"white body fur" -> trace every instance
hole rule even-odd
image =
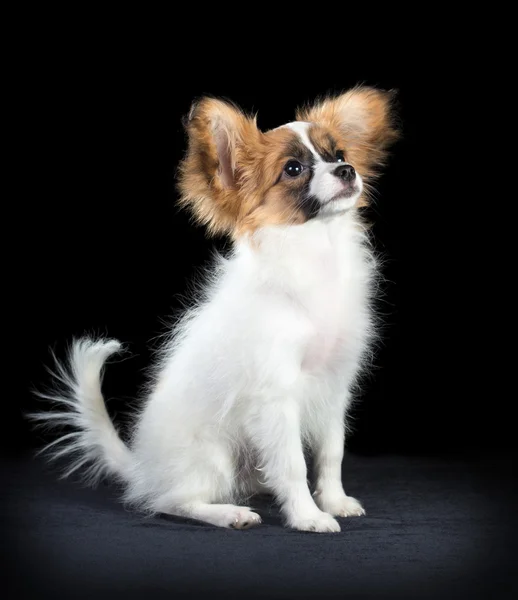
[[[274,492],[289,526],[303,530],[339,531],[339,524],[331,515],[363,514],[361,505],[343,492],[341,481],[345,414],[349,404],[351,388],[369,344],[372,328],[369,301],[375,263],[354,209],[326,219],[311,220],[303,225],[265,228],[256,233],[253,248],[247,240],[237,244],[230,259],[222,259],[204,300],[185,316],[177,328],[156,370],[154,386],[135,424],[129,449],[122,443],[108,417],[101,394],[100,375],[104,360],[119,348],[118,342],[80,340],[72,348],[70,373],[59,365],[59,378],[69,386],[69,394],[59,399],[74,410],[64,413],[43,413],[39,418],[74,424],[79,431],[66,439],[63,451],[80,450],[77,467],[89,461],[96,472],[117,475],[126,485],[126,500],[146,510],[191,517],[222,526],[248,527],[260,521],[258,514],[232,504],[262,489]],[[316,468],[315,495],[308,487],[303,447],[313,450]]]

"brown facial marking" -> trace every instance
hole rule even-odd
[[[285,160],[294,159],[298,160],[304,164],[309,164],[312,160],[312,154],[310,150],[295,133],[296,132],[291,132],[292,136],[291,140],[287,143],[285,149],[284,156]]]
[[[258,227],[269,225],[299,224],[305,222],[307,218],[301,207],[301,199],[306,192],[306,188],[310,177],[310,167],[312,160],[312,154],[295,132],[287,128],[282,128],[266,132],[264,138],[265,150],[263,160],[263,171],[268,174],[263,181],[261,193],[261,201],[241,219],[237,229],[238,236],[255,231]],[[297,160],[307,167],[298,178],[289,178],[283,175],[284,167],[289,160]]]
[[[322,126],[317,124],[312,124],[308,131],[308,136],[316,151],[325,162],[336,162],[336,152],[341,149],[345,154],[344,142],[340,138],[340,132],[332,131],[331,128]]]

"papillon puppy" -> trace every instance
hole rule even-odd
[[[91,483],[106,475],[118,478],[124,485],[124,500],[143,511],[186,517],[227,528],[244,529],[261,524],[260,516],[245,504],[256,493],[272,493],[288,527],[303,531],[337,532],[341,529],[336,518],[365,514],[361,503],[343,491],[341,476],[346,418],[355,381],[366,361],[376,330],[372,311],[377,265],[359,209],[367,203],[368,189],[398,134],[393,115],[393,94],[360,85],[340,95],[330,96],[298,112],[295,121],[263,133],[254,120],[226,101],[206,97],[195,103],[185,121],[189,145],[179,170],[180,201],[210,233],[226,234],[234,241],[230,254],[216,258],[200,296],[173,329],[152,371],[148,393],[135,417],[128,446],[122,441],[107,412],[100,387],[104,362],[121,348],[119,341],[83,338],[72,343],[67,362],[56,364],[56,389],[43,397],[59,403],[61,409],[32,415],[42,424],[73,427],[45,448],[53,458],[70,455],[66,476],[81,468]],[[313,453],[314,475],[309,484],[305,452]]]

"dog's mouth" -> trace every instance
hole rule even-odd
[[[334,202],[345,199],[348,199],[358,194],[360,191],[359,187],[355,185],[351,185],[337,193],[331,198],[322,204],[322,206],[326,206]]]

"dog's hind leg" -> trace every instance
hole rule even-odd
[[[230,504],[211,504],[199,501],[195,501],[178,506],[173,509],[169,508],[162,511],[164,513],[205,522],[220,527],[239,529],[247,529],[260,524],[261,520],[260,516],[249,508]]]
[[[184,455],[183,460],[175,465],[174,473],[170,472],[171,489],[152,500],[152,509],[159,513],[193,519],[221,527],[239,529],[247,529],[261,523],[261,518],[248,507],[232,504],[243,496],[238,484],[237,463],[231,447],[213,438],[206,437],[202,443],[199,437],[196,446],[192,446],[188,455]]]

